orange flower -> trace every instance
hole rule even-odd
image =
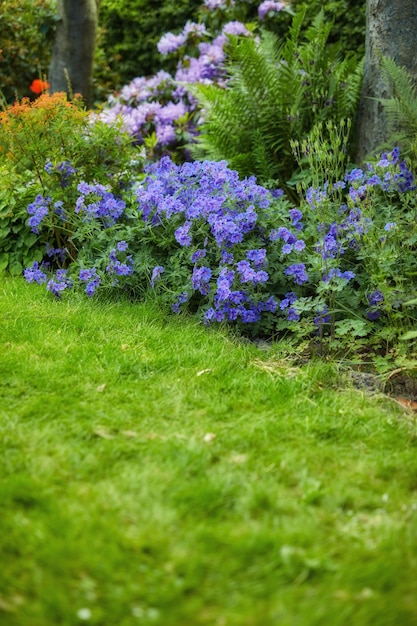
[[[47,82],[40,79],[34,79],[31,84],[29,88],[32,92],[38,95],[42,93],[47,90],[50,86],[51,85]]]

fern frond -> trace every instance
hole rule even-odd
[[[390,127],[391,135],[389,139],[390,143],[400,146],[403,154],[410,157],[416,164],[417,158],[416,150],[417,146],[417,89],[411,74],[403,67],[397,65],[394,60],[388,57],[381,57],[381,68],[385,79],[392,94],[391,98],[382,99],[378,99],[383,105]]]

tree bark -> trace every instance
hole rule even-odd
[[[58,91],[70,94],[81,94],[87,105],[92,106],[92,82],[94,55],[98,22],[98,0],[58,0],[58,21],[49,74],[50,91],[53,93]]]
[[[405,67],[417,80],[417,0],[367,0],[366,9],[366,49],[364,73],[364,78],[359,109],[357,147],[356,161],[361,164],[380,144],[387,140],[387,125],[381,103],[371,98],[386,98],[390,97],[387,86],[383,79],[380,68],[379,55],[390,57],[399,65]]]

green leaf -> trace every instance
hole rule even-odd
[[[348,319],[344,320],[338,321],[335,324],[335,332],[337,336],[342,336],[350,334],[354,337],[363,337],[367,335],[369,331],[369,323],[363,320],[355,319]]]
[[[411,340],[417,338],[417,331],[409,331],[403,335],[399,338],[400,340],[405,341]]]
[[[0,254],[0,271],[3,271],[8,268],[7,267],[9,262],[9,254],[5,253],[6,254]]]
[[[11,231],[10,227],[3,227],[1,228],[0,229],[0,239],[5,238],[8,236]]]
[[[9,268],[9,272],[14,276],[21,275],[23,271],[23,268],[20,262],[16,261],[14,261],[10,264]]]

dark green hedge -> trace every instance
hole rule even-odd
[[[162,35],[169,31],[176,32],[182,29],[188,19],[194,20],[197,16],[197,10],[201,4],[201,0],[101,0],[100,11],[100,22],[102,29],[100,48],[104,51],[116,86],[120,86],[128,82],[136,76],[153,74],[164,65],[156,46]]]
[[[29,88],[33,80],[37,78],[43,78],[48,72],[52,44],[54,33],[56,10],[55,12],[56,0],[0,0],[0,94],[7,103],[13,103],[18,98],[32,95]]]

